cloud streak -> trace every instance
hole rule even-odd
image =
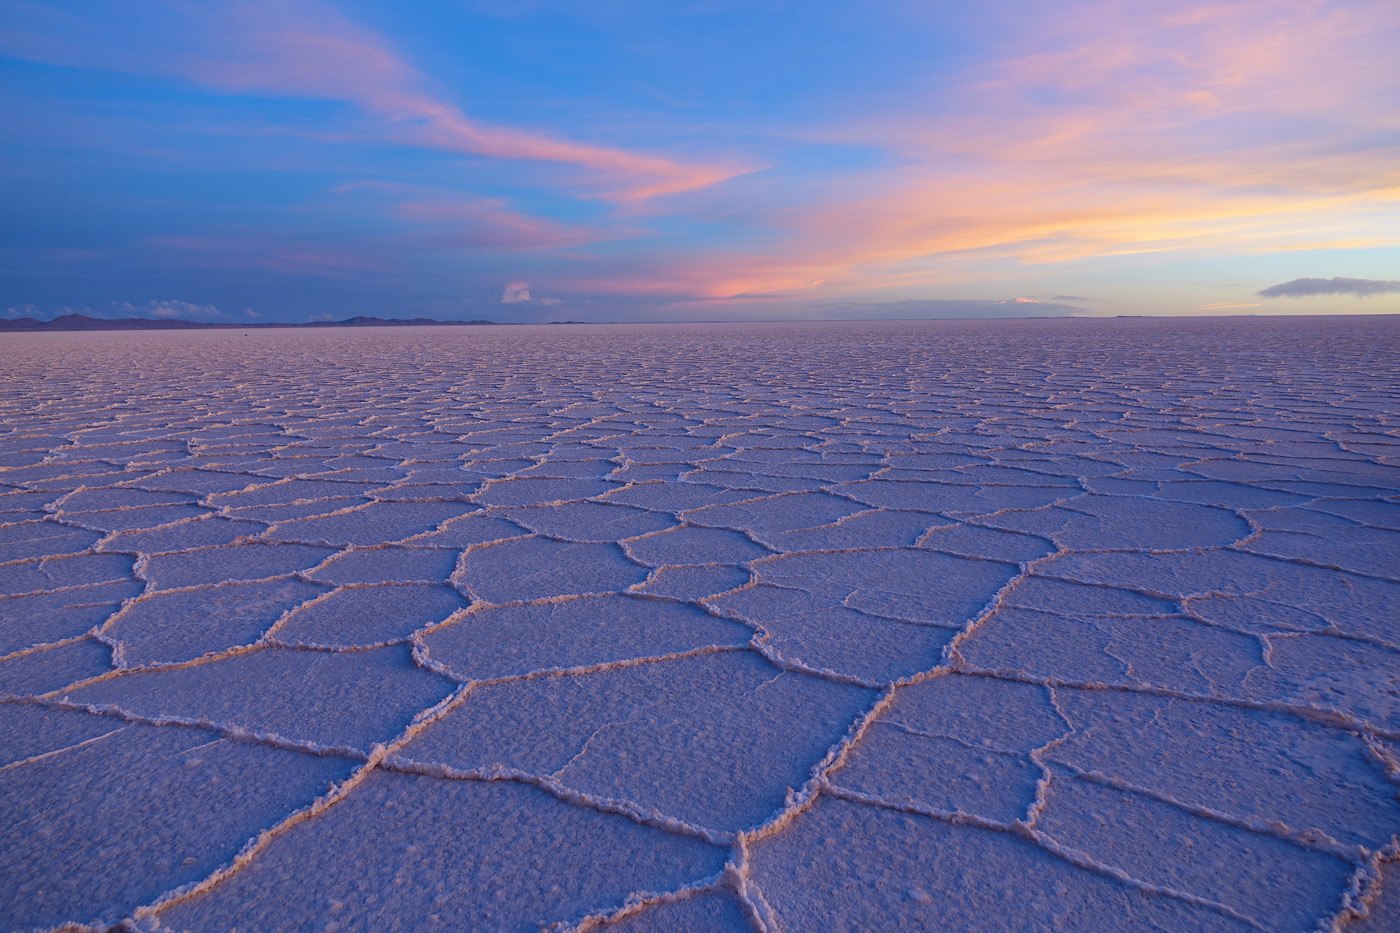
[[[480,198],[467,201],[423,200],[400,203],[393,208],[393,215],[417,225],[421,231],[416,238],[426,246],[448,249],[466,248],[499,251],[540,251],[580,245],[597,239],[599,234],[586,228],[561,224],[547,219],[526,215],[509,209],[504,200]]]
[[[248,270],[285,276],[331,278],[360,273],[382,271],[391,267],[390,260],[370,250],[338,248],[287,236],[260,236],[253,232],[201,236],[162,236],[148,238],[140,243],[143,249],[159,256],[176,259],[190,269]]]
[[[813,306],[820,314],[842,318],[929,319],[1020,318],[1033,317],[1064,317],[1082,314],[1084,309],[1070,304],[1021,298],[999,300],[955,299],[914,299],[880,302],[832,302]]]
[[[1315,278],[1300,278],[1268,287],[1258,292],[1259,296],[1266,298],[1298,298],[1314,296],[1347,295],[1364,298],[1388,294],[1400,293],[1400,281],[1334,277],[1329,279]]]
[[[179,78],[226,93],[333,101],[349,104],[376,121],[379,135],[401,144],[491,158],[565,164],[592,172],[598,196],[621,202],[635,202],[710,186],[750,171],[751,167],[677,159],[476,120],[463,111],[429,78],[406,61],[384,40],[328,7],[314,2],[246,0],[236,3],[174,7],[182,14],[159,24],[171,38],[170,49],[133,49],[129,55],[79,17],[30,5],[9,38],[0,39],[0,49],[17,56],[71,66],[94,67]]]

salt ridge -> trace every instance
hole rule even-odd
[[[1075,921],[1340,930],[1380,903],[1400,847],[1400,710],[1393,703],[1400,604],[1394,323],[1252,321],[760,328],[751,342],[714,330],[435,334],[190,335],[151,346],[86,337],[25,338],[0,345],[13,379],[0,408],[0,619],[0,708],[121,724],[0,765],[0,799],[22,816],[4,846],[5,924],[18,928],[218,926],[227,891],[248,923],[308,923],[333,901],[342,921],[373,922],[363,890],[347,899],[334,851],[299,903],[256,898],[275,853],[315,849],[318,831],[351,832],[330,815],[369,792],[389,800],[459,783],[529,788],[498,798],[528,824],[541,799],[581,811],[603,841],[630,825],[654,833],[617,877],[576,896],[543,878],[518,876],[511,911],[475,919],[576,930],[684,916],[779,930],[836,908],[834,890],[802,873],[867,873],[882,880],[839,910],[866,925],[1043,923],[1036,879],[1068,888]],[[266,815],[258,834],[209,840],[229,854],[203,876],[135,897],[74,837],[62,909],[34,894],[47,791],[22,777],[168,729],[228,742],[234,759],[259,751],[344,763],[346,777],[283,788],[304,804]],[[547,692],[566,684],[577,719],[601,718],[549,771],[493,760],[464,767],[423,752],[445,728],[492,729],[476,710],[508,690],[523,734],[548,739]],[[993,862],[969,889],[931,874],[909,898],[890,900],[881,847],[918,852],[936,825],[946,859],[1000,852],[1025,868],[1026,898],[992,921],[975,904],[1000,882]],[[978,683],[1040,695],[1060,725],[1025,748],[978,737]],[[1115,807],[1170,807],[1192,853],[1103,836],[1093,821],[1129,818],[1066,804],[1082,797]],[[608,717],[609,685],[667,674],[671,693],[640,720]],[[390,916],[407,925],[472,925],[449,892],[486,881],[426,875],[412,884],[442,891],[438,913]],[[916,691],[938,684],[960,732],[907,725]],[[764,720],[758,692],[785,676],[816,686],[779,721]],[[1160,760],[1153,779],[1107,739],[1123,715],[1155,731],[1136,751]],[[931,756],[974,783],[928,787],[901,755]],[[288,595],[234,631],[219,616],[280,586]],[[715,792],[658,807],[675,794],[663,757]],[[1274,901],[1246,896],[1251,885],[1287,884],[1290,870],[1314,886]],[[279,709],[265,706],[294,670],[317,673]],[[1256,837],[1260,868],[1212,856]],[[669,574],[715,592],[652,593]],[[180,801],[154,799],[146,820],[179,819]],[[700,873],[668,888],[651,882],[689,862]],[[465,814],[457,839],[491,856]],[[1009,768],[1034,777],[1033,786],[983,777]],[[790,848],[830,822],[829,844]],[[572,619],[598,620],[601,641],[589,642]],[[608,606],[622,607],[653,623],[621,625]],[[780,734],[812,750],[775,757]],[[900,648],[860,649],[878,631]],[[130,780],[165,780],[139,760]],[[1304,774],[1326,774],[1327,788],[1309,791]],[[1186,771],[1169,756],[1196,747]],[[392,706],[417,690],[421,706]]]

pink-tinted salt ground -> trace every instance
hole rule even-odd
[[[128,922],[141,929],[405,928],[862,929],[1396,929],[1400,738],[1400,322],[1354,319],[1010,322],[7,336],[0,347],[0,808],[0,926],[21,929]]]

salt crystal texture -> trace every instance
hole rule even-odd
[[[1400,929],[1400,326],[1393,319],[1155,320],[7,335],[0,348],[0,760],[0,927],[530,929]]]

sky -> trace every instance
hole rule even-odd
[[[1226,314],[1400,313],[1400,3],[1390,0],[855,2],[420,0],[410,3],[0,1],[0,315],[48,318],[65,313],[239,321],[306,321],[365,315],[509,321],[700,320]]]

